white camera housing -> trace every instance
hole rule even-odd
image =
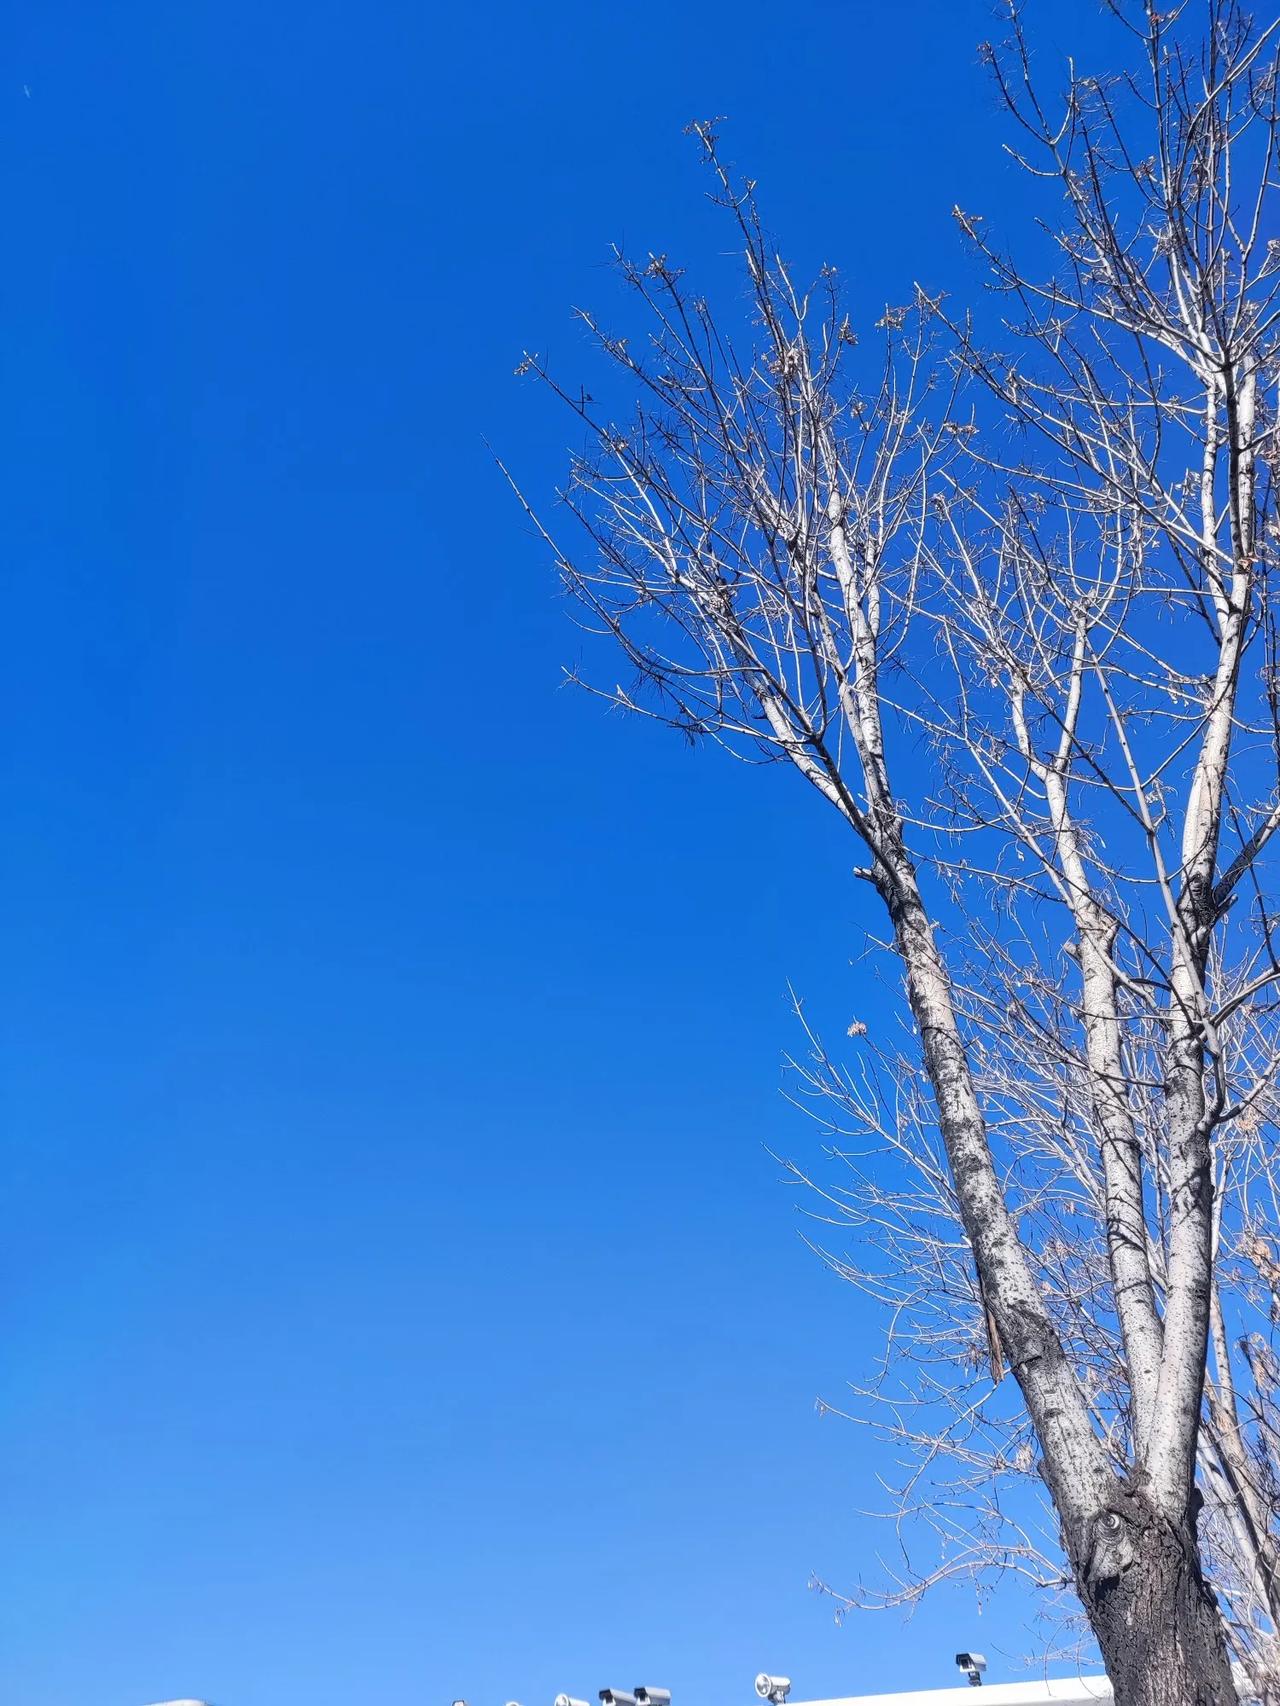
[[[987,1667],[987,1661],[983,1653],[958,1652],[955,1656],[956,1667],[967,1677],[970,1686],[975,1687],[981,1686],[983,1673]]]
[[[791,1678],[761,1673],[755,1678],[755,1692],[761,1699],[771,1702],[773,1706],[783,1706],[792,1688]]]
[[[638,1706],[635,1694],[623,1690],[606,1688],[599,1691],[598,1697],[604,1706]]]
[[[554,1706],[588,1706],[588,1703],[571,1696],[566,1693],[560,1693],[555,1697]]]
[[[637,1685],[634,1691],[634,1696],[639,1706],[671,1706],[671,1693],[669,1689]]]

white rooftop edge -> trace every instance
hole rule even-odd
[[[1105,1675],[992,1684],[974,1688],[969,1685],[813,1701],[791,1702],[789,1706],[961,1706],[962,1701],[974,1706],[1044,1706],[1047,1702],[1060,1706],[1093,1706],[1113,1700],[1112,1685]]]
[[[1113,1701],[1113,1690],[1108,1677],[1097,1675],[991,1684],[977,1688],[967,1685],[920,1690],[789,1702],[789,1706],[963,1706],[1051,1706],[1092,1706]],[[1233,1666],[1236,1687],[1242,1704],[1254,1700],[1242,1667]]]

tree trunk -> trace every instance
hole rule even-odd
[[[1161,1514],[1144,1494],[1120,1484],[1111,1506],[1091,1522],[1081,1548],[1072,1548],[1078,1588],[1114,1689],[1115,1706],[1237,1706],[1238,1699],[1226,1653],[1221,1614],[1201,1571],[1193,1515],[1177,1526]]]

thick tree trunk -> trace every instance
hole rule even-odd
[[[1178,1527],[1163,1517],[1143,1494],[1121,1486],[1109,1509],[1092,1521],[1078,1548],[1072,1547],[1078,1589],[1112,1681],[1116,1706],[1237,1706],[1237,1697],[1226,1652],[1220,1611],[1201,1571],[1193,1518]]]

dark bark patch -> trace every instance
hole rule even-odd
[[[1220,1612],[1201,1572],[1192,1509],[1181,1524],[1171,1523],[1151,1502],[1141,1485],[1118,1481],[1106,1503],[1087,1520],[1072,1549],[1079,1591],[1098,1639],[1115,1693],[1116,1706],[1234,1706],[1236,1696],[1224,1646]]]

